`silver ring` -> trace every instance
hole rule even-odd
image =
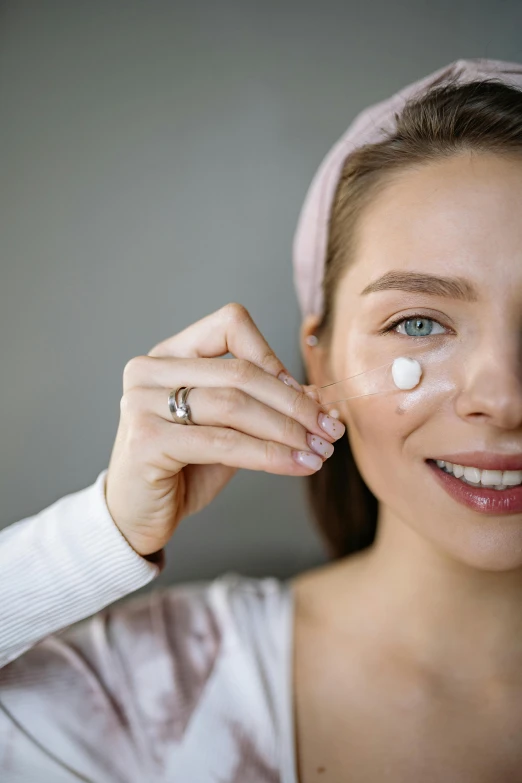
[[[193,387],[179,387],[176,389],[171,391],[169,395],[168,402],[169,408],[173,419],[176,423],[187,424],[194,424],[190,417],[190,409],[186,402],[187,395]],[[177,395],[181,390],[181,398],[179,404],[177,401]]]

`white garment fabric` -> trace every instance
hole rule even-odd
[[[157,576],[161,568],[137,555],[114,525],[105,501],[105,469],[92,486],[62,498],[40,513],[16,523],[0,533],[0,782],[5,783],[157,783],[297,783],[293,737],[291,661],[292,657],[293,595],[289,584],[270,577],[257,579],[230,572],[212,581],[189,583],[151,592],[107,609],[110,604],[147,584]]]

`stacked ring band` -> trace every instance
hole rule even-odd
[[[190,417],[190,409],[186,402],[188,394],[193,387],[179,387],[176,389],[171,391],[169,395],[168,402],[169,408],[173,419],[176,423],[187,424],[193,424],[193,423]],[[178,404],[177,397],[179,392],[181,392],[180,402]]]

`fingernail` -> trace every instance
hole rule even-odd
[[[308,444],[314,451],[320,455],[325,458],[331,457],[334,451],[334,446],[330,443],[324,440],[317,436],[307,433],[307,440]]]
[[[302,386],[290,375],[283,371],[278,375],[278,379],[285,383],[286,385],[290,386],[299,392],[303,392]]]
[[[316,454],[310,452],[302,451],[292,450],[292,458],[299,464],[316,471],[320,469],[323,464],[323,460]]]
[[[315,401],[315,402],[319,403],[321,402],[319,393],[317,389],[313,387],[306,387],[306,389],[304,393]]]
[[[321,412],[318,417],[318,422],[321,428],[336,440],[343,436],[346,429],[343,423],[332,417]]]

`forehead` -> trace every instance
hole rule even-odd
[[[356,258],[349,271],[352,283],[356,277],[363,285],[392,269],[411,270],[472,277],[477,284],[490,285],[493,273],[506,284],[522,283],[522,157],[504,157],[490,154],[465,153],[403,171],[391,179],[365,209],[359,221]]]

